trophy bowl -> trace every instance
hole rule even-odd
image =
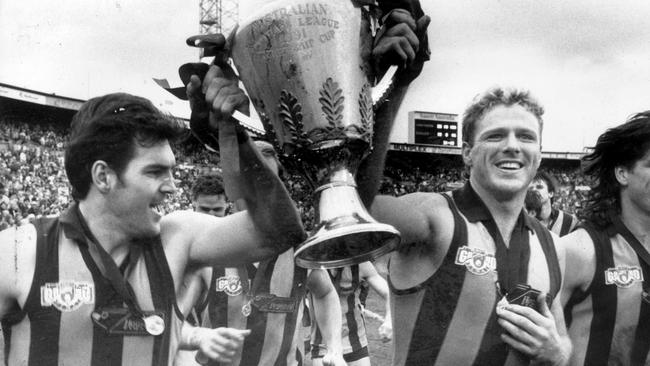
[[[306,241],[297,248],[295,261],[298,265],[307,268],[335,268],[367,261],[392,251],[400,240],[400,233],[390,225],[379,223],[370,216],[359,198],[354,177],[361,161],[370,152],[373,125],[372,70],[370,60],[373,41],[370,12],[358,1],[344,0],[330,1],[278,0],[264,3],[245,20],[241,21],[231,41],[231,56],[241,80],[264,126],[266,139],[273,144],[286,168],[303,176],[312,188],[316,215],[314,229]]]

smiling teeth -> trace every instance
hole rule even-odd
[[[517,169],[521,167],[521,164],[513,162],[507,162],[505,163],[498,164],[499,168],[513,169]]]
[[[155,212],[159,214],[162,214],[164,212],[163,209],[162,205],[154,205],[150,208]]]

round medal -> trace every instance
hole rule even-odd
[[[144,322],[146,331],[150,334],[155,336],[159,335],[163,333],[165,328],[165,323],[162,317],[158,315],[151,315],[143,317]]]
[[[251,314],[252,310],[250,302],[251,301],[247,301],[242,307],[242,314],[246,317],[247,317]]]

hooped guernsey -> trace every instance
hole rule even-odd
[[[120,269],[125,276],[140,313],[136,317],[125,304],[125,300],[100,270],[89,251],[90,239],[75,204],[58,218],[37,219],[33,226],[25,226],[17,240],[36,240],[36,257],[34,278],[23,308],[4,317],[2,323],[5,339],[5,362],[10,366],[18,365],[39,366],[73,365],[114,366],[171,365],[178,345],[183,317],[176,304],[173,280],[159,237],[137,243],[141,250],[132,250]],[[157,319],[152,323],[144,320]]]
[[[650,254],[624,224],[619,217],[614,217],[612,224],[605,228],[598,229],[590,223],[581,224],[593,241],[596,259],[596,265],[593,279],[587,290],[574,292],[565,307],[565,318],[573,344],[573,352],[570,365],[650,365],[650,280]]]
[[[395,354],[392,365],[527,365],[530,361],[523,355],[510,349],[500,338],[503,329],[497,324],[496,305],[501,298],[501,292],[520,284],[527,284],[540,291],[548,293],[551,301],[561,287],[561,276],[553,235],[537,221],[530,218],[522,211],[519,216],[511,237],[510,245],[506,248],[490,212],[468,182],[464,187],[449,194],[444,194],[454,217],[454,229],[452,241],[442,263],[435,273],[420,284],[406,289],[396,289],[389,278],[394,329]]]

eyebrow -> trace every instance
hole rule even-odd
[[[480,137],[494,133],[500,133],[507,132],[511,130],[511,128],[507,127],[497,127],[495,128],[486,130],[477,136]],[[530,132],[535,132],[537,137],[540,135],[539,130],[523,127],[518,127],[514,129],[515,133]]]
[[[154,163],[152,164],[144,165],[143,170],[158,169],[173,169],[177,166],[176,164],[172,165],[163,164],[159,163]]]
[[[199,207],[200,209],[205,211],[212,210],[219,210],[225,208],[220,206],[216,207],[212,207],[199,205]]]

